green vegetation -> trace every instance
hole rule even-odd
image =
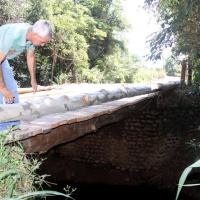
[[[10,145],[5,145],[5,140],[9,130],[8,131],[0,132],[0,190],[0,194],[1,200],[18,200],[33,199],[33,197],[39,197],[43,198],[47,196],[62,196],[72,199],[71,194],[74,190],[72,188],[71,192],[66,190],[66,194],[61,193],[54,191],[48,191],[42,190],[42,186],[45,182],[45,177],[48,175],[43,175],[41,176],[37,175],[36,171],[39,167],[41,163],[36,159],[31,156],[27,156],[24,152],[22,146],[18,143]],[[40,190],[42,191],[37,191]]]
[[[179,200],[178,199],[180,195],[180,193],[184,186],[185,187],[191,187],[198,186],[200,185],[199,183],[195,183],[197,181],[195,180],[192,181],[193,183],[185,184],[187,178],[189,174],[192,170],[194,168],[199,168],[200,166],[200,161],[198,158],[198,160],[191,164],[183,170],[183,171],[179,179],[179,180],[176,196],[175,200]],[[185,143],[188,145],[193,148],[197,158],[199,157],[200,143],[195,139],[193,139]]]
[[[200,1],[196,0],[145,0],[147,7],[152,9],[158,16],[158,21],[161,25],[161,30],[155,34],[150,41],[151,51],[150,59],[156,60],[161,58],[163,51],[166,47],[172,48],[173,56],[177,62],[178,61],[180,56],[187,60],[188,70],[188,78],[193,76],[194,83],[199,85],[200,77],[199,71],[200,69],[200,56],[199,52],[200,48],[199,38],[200,30],[199,22],[200,18]]]
[[[176,198],[175,200],[178,200],[179,196],[183,186],[188,187],[198,186],[200,185],[199,183],[193,184],[184,184],[188,175],[192,170],[194,168],[200,167],[200,160],[199,160],[195,162],[189,166],[185,168],[181,175],[179,180],[178,187],[177,191]]]
[[[154,80],[157,80],[159,78],[163,78],[165,76],[165,72],[162,68],[154,69],[146,68],[142,67],[144,68],[139,68],[137,72],[134,76],[134,78],[133,76],[134,82],[139,83],[149,83]]]
[[[167,75],[170,76],[180,76],[181,72],[181,66],[180,61],[178,61],[174,58],[172,57],[168,57],[170,58],[167,58],[165,62],[164,67],[165,70]]]
[[[0,0],[0,8],[1,12],[0,21],[0,25],[10,22],[28,22],[33,23],[41,18],[49,20],[53,24],[55,33],[52,43],[44,47],[40,47],[36,48],[37,60],[37,77],[39,85],[48,85],[54,83],[70,82],[107,83],[131,83],[136,82],[134,78],[136,74],[144,66],[141,62],[135,55],[131,55],[127,48],[126,42],[123,37],[123,33],[130,27],[123,16],[122,5],[122,0],[72,0],[16,0],[12,1],[8,0]],[[27,68],[25,54],[11,61],[11,65],[14,66],[15,77],[20,87],[25,87],[29,86],[29,77]]]

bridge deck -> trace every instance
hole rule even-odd
[[[61,113],[50,114],[34,120],[30,121],[23,121],[22,124],[22,129],[20,130],[12,131],[9,136],[7,142],[14,140],[12,139],[14,138],[18,140],[22,140],[35,136],[39,134],[45,134],[49,133],[53,129],[58,128],[59,126],[72,124],[90,120],[91,119],[97,118],[104,115],[110,116],[110,120],[109,120],[102,122],[102,126],[108,124],[118,121],[118,119],[117,118],[113,119],[111,115],[117,111],[126,107],[131,106],[147,99],[152,98],[156,95],[157,95],[157,92],[154,93],[136,96],[135,97],[125,98],[97,105],[87,107],[72,111],[69,111]],[[83,131],[81,135],[74,135],[68,140],[76,139],[76,138],[81,136],[88,132],[95,131],[97,128],[92,122],[88,128],[87,132]]]

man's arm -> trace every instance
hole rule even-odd
[[[12,103],[13,101],[13,96],[12,94],[6,87],[3,76],[2,65],[1,66],[2,61],[6,58],[5,57],[0,51],[0,93],[4,96],[6,104],[7,103]]]
[[[34,50],[28,50],[27,53],[27,63],[31,79],[31,85],[33,89],[34,93],[35,92],[37,91],[37,87],[36,74],[35,58],[35,55]]]

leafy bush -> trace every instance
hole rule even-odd
[[[6,145],[5,142],[6,136],[10,131],[4,131],[0,133],[0,190],[0,194],[1,200],[13,200],[32,199],[37,196],[38,197],[43,197],[57,195],[63,196],[67,198],[73,198],[70,197],[71,193],[65,194],[54,191],[37,191],[38,188],[42,189],[42,184],[44,184],[46,175],[42,175],[40,176],[36,174],[36,170],[41,166],[41,162],[31,156],[27,157],[27,156],[23,150],[22,146],[17,142],[11,145]],[[68,192],[70,191],[65,191]]]

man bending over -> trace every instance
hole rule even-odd
[[[13,72],[9,64],[8,60],[14,58],[26,50],[26,54],[28,69],[30,74],[31,84],[34,92],[38,91],[37,90],[37,83],[35,73],[35,54],[34,52],[35,46],[43,46],[51,40],[52,36],[52,29],[48,21],[44,20],[39,20],[32,25],[25,23],[17,23],[2,25],[0,28],[0,105],[3,104],[18,103],[19,99],[17,91],[17,85],[15,80],[13,76]],[[0,131],[7,129],[9,127],[15,126],[21,123],[18,121],[13,121],[11,122],[6,122],[0,123]]]

